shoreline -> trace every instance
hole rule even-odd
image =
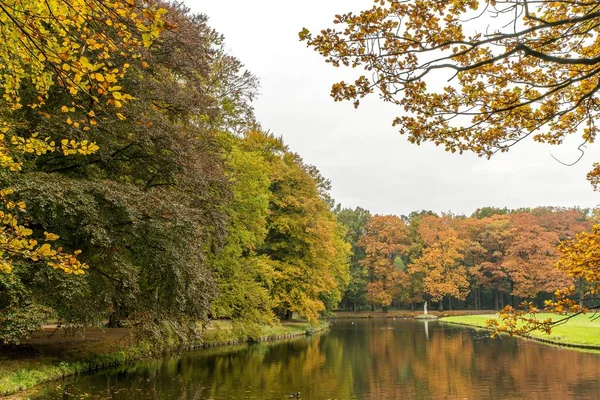
[[[380,318],[399,318],[412,319],[423,315],[423,310],[417,310],[413,311],[409,310],[391,310],[386,312],[380,311],[360,311],[356,312],[346,311],[338,311],[327,317],[330,320],[357,319]],[[434,310],[428,310],[428,316],[432,316],[440,318],[455,316],[478,315],[486,315],[497,312],[494,310],[446,310],[442,311]]]
[[[15,362],[23,365],[15,368],[4,377],[0,376],[0,400],[18,399],[24,394],[42,384],[82,374],[94,373],[101,370],[158,358],[158,354],[149,352],[144,345],[135,344],[115,351],[84,354],[80,359],[71,360],[45,356],[35,357],[23,357],[6,361],[0,360],[0,367],[5,363]],[[321,320],[316,327],[304,322],[285,322],[274,328],[275,333],[268,333],[268,329],[273,327],[264,327],[267,333],[254,337],[249,337],[245,340],[228,338],[217,340],[205,340],[178,348],[166,348],[161,352],[161,356],[171,355],[189,351],[199,351],[210,348],[278,341],[321,333],[329,329],[329,323]],[[222,334],[233,336],[233,332],[226,329],[220,328]],[[24,352],[30,351],[31,345],[27,341],[23,344],[30,347],[23,348]]]

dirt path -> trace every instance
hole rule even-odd
[[[13,363],[18,360],[41,358],[59,358],[63,360],[73,360],[80,359],[87,354],[98,353],[106,353],[126,347],[130,342],[130,333],[128,328],[103,329],[97,328],[88,328],[84,333],[54,326],[45,326],[43,330],[35,332],[30,339],[24,340],[20,346],[0,345],[0,371],[6,370],[8,362]]]

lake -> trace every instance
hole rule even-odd
[[[106,399],[292,399],[299,392],[300,399],[587,399],[600,399],[600,355],[544,345],[536,342],[511,338],[490,339],[487,332],[436,322],[427,322],[405,319],[364,319],[360,320],[334,320],[328,333],[277,342],[207,349],[157,361],[134,364],[49,384],[42,389],[36,399]]]

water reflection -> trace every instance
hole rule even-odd
[[[292,394],[300,392],[300,399],[541,399],[597,398],[600,391],[600,356],[545,346],[532,342],[509,339],[493,340],[475,331],[434,322],[405,320],[335,321],[329,334],[277,343],[207,350],[160,362],[146,363],[81,378],[49,387],[39,398],[101,398],[128,399],[290,399]]]

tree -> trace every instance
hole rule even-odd
[[[395,262],[407,249],[407,230],[405,225],[399,217],[391,215],[375,215],[370,219],[365,228],[365,232],[357,244],[364,248],[366,256],[359,262],[368,269],[370,282],[367,286],[367,300],[374,306],[386,308],[390,306],[393,300],[401,294],[403,286],[408,283],[408,276],[405,271],[398,267]]]
[[[507,214],[509,210],[507,208],[499,209],[501,208],[491,207],[481,207],[483,208],[478,208],[472,215],[471,217],[479,219],[483,219],[495,215],[502,215]]]
[[[49,153],[62,156],[87,156],[99,150],[97,144],[86,135],[97,123],[99,111],[124,118],[117,110],[134,98],[121,87],[131,65],[142,65],[142,51],[151,45],[167,25],[162,17],[166,10],[144,4],[136,6],[135,1],[51,1],[40,2],[7,0],[0,3],[0,86],[0,211],[2,218],[0,229],[0,274],[14,273],[9,277],[2,277],[3,299],[0,303],[0,340],[14,342],[40,325],[53,309],[34,303],[34,282],[27,279],[36,274],[38,264],[44,262],[51,267],[67,274],[81,275],[88,266],[76,259],[81,250],[68,251],[63,248],[64,240],[60,239],[61,246],[53,247],[49,242],[59,240],[59,236],[31,224],[31,214],[26,214],[26,199],[9,187],[19,180],[27,165]],[[41,119],[49,118],[58,104],[61,123],[54,127],[53,137],[44,135],[33,126]],[[50,293],[75,294],[78,280],[64,275],[55,281]],[[43,271],[49,279],[55,272]],[[61,131],[61,137],[56,137],[55,131]],[[125,57],[129,62],[118,62]]]
[[[466,267],[462,264],[466,242],[458,237],[458,233],[449,225],[449,219],[432,216],[426,216],[421,218],[418,229],[424,244],[422,255],[409,265],[410,274],[419,273],[424,273],[424,291],[431,296],[432,300],[440,303],[440,309],[442,309],[442,301],[447,295],[451,306],[451,296],[463,300],[468,295],[469,284]]]
[[[577,291],[574,283],[554,292],[556,299],[546,301],[544,306],[560,314],[571,313],[558,319],[538,319],[535,314],[540,312],[540,309],[530,302],[526,304],[527,308],[520,310],[510,307],[505,308],[500,315],[500,321],[496,320],[488,321],[488,326],[495,329],[495,333],[502,332],[526,336],[534,330],[540,330],[550,334],[553,326],[564,323],[576,316],[600,308],[600,303],[598,297],[600,290],[600,274],[598,252],[590,249],[597,249],[600,245],[600,227],[595,226],[591,232],[580,232],[575,239],[563,242],[557,247],[560,257],[557,264],[558,269],[565,275],[582,283],[580,298],[573,298]]]
[[[72,106],[73,95],[58,85],[51,90],[51,100],[35,108],[23,107],[10,113],[10,118],[25,132],[37,132],[60,144],[62,134],[86,138],[97,145],[92,154],[82,158],[73,152],[40,154],[36,157],[23,157],[21,173],[2,177],[16,189],[16,202],[26,199],[33,232],[53,231],[60,234],[60,246],[84,250],[83,258],[89,265],[88,273],[78,279],[59,278],[50,272],[21,263],[15,268],[10,299],[0,305],[1,319],[34,307],[48,311],[63,323],[87,325],[109,319],[109,326],[118,326],[125,320],[135,323],[136,332],[160,333],[163,328],[185,340],[195,333],[197,323],[206,320],[216,293],[215,276],[208,261],[224,245],[231,191],[224,173],[223,148],[212,130],[221,111],[220,102],[227,101],[226,89],[231,82],[220,82],[219,89],[207,88],[207,76],[220,71],[213,48],[218,37],[206,24],[206,17],[192,15],[183,6],[169,6],[168,20],[179,28],[165,32],[153,47],[138,46],[141,58],[131,58],[117,48],[109,61],[116,65],[128,64],[128,73],[119,78],[119,92],[130,94],[136,100],[96,108],[86,129],[64,122],[66,106],[72,122],[91,117],[86,109]],[[92,52],[86,56],[90,63],[102,63],[101,55]],[[107,28],[104,33],[118,37],[119,33]],[[127,41],[117,41],[119,45],[128,46]],[[230,68],[229,78],[233,79],[234,69]]]
[[[533,298],[540,292],[552,293],[561,288],[568,286],[571,282],[565,274],[554,267],[556,261],[556,247],[559,241],[558,233],[546,231],[536,223],[534,215],[525,213],[510,214],[511,226],[509,231],[511,238],[503,262],[503,267],[511,278],[512,286],[512,294],[525,298]]]
[[[365,256],[365,250],[357,244],[364,233],[368,222],[371,218],[370,212],[360,207],[354,209],[344,208],[336,212],[337,219],[347,228],[347,231],[345,239],[351,246],[350,272],[351,278],[343,298],[342,302],[348,306],[352,305],[352,308],[355,312],[361,306],[367,304],[366,295],[366,288],[368,281],[368,271],[361,265],[361,261]]]
[[[232,194],[225,244],[220,252],[214,255],[212,265],[217,277],[217,295],[211,307],[212,318],[231,318],[236,330],[248,336],[254,328],[254,336],[259,333],[256,329],[261,324],[272,324],[276,319],[272,310],[274,306],[270,293],[274,272],[266,258],[257,254],[257,249],[264,244],[267,232],[271,179],[270,166],[260,154],[251,148],[245,148],[243,139],[224,133],[223,139],[227,165],[227,174],[231,182]]]
[[[306,166],[300,156],[290,151],[281,139],[258,130],[250,130],[245,135],[244,145],[264,158],[269,165],[269,175],[270,179],[269,214],[267,221],[267,233],[263,244],[257,247],[257,254],[264,257],[265,262],[273,272],[269,289],[276,313],[281,318],[290,318],[295,311],[312,322],[317,320],[320,313],[327,310],[327,306],[337,306],[349,279],[349,267],[348,262],[350,247],[344,240],[345,230],[336,219],[322,193],[324,188],[319,185],[326,182],[314,167]]]
[[[377,91],[383,100],[402,107],[403,115],[393,121],[412,143],[432,142],[452,152],[471,151],[488,158],[498,151],[503,152],[529,135],[539,142],[559,145],[567,135],[579,134],[583,143],[592,143],[598,133],[597,93],[600,88],[597,49],[599,36],[597,2],[494,0],[477,1],[469,0],[445,1],[433,0],[405,1],[377,0],[372,8],[361,12],[337,15],[333,23],[341,25],[341,29],[327,29],[315,36],[305,27],[299,37],[334,66],[362,67],[369,74],[360,76],[352,83],[341,82],[333,85],[332,94],[335,100],[352,100],[357,107],[361,98]],[[587,176],[597,188],[600,177],[600,164]],[[437,81],[442,77],[450,81],[444,86]],[[472,29],[473,25],[487,29]]]
[[[121,92],[117,85],[129,70],[130,64],[115,64],[110,61],[115,54],[134,59],[139,58],[141,48],[149,47],[167,25],[162,17],[167,9],[150,6],[132,0],[102,1],[51,0],[43,2],[25,2],[10,0],[3,0],[0,4],[0,30],[3,40],[0,46],[0,57],[7,68],[3,69],[1,83],[2,100],[15,109],[26,107],[36,108],[46,103],[51,90],[58,85],[74,97],[74,107],[90,109],[103,98],[105,103],[119,108],[123,101],[132,100],[131,96]],[[34,87],[36,93],[32,96],[23,96],[23,87]],[[90,62],[90,58],[97,58],[98,62]]]
[[[535,218],[537,223],[546,230],[557,233],[561,241],[574,239],[577,233],[590,230],[592,228],[592,224],[586,217],[583,210],[575,208],[570,209],[554,207],[538,207],[530,211]]]
[[[475,273],[476,278],[480,286],[493,291],[493,305],[494,309],[499,309],[502,294],[511,292],[511,282],[508,272],[504,267],[504,262],[511,239],[510,229],[511,221],[503,215],[495,215],[481,220],[480,228],[475,235],[475,240],[481,246]]]

